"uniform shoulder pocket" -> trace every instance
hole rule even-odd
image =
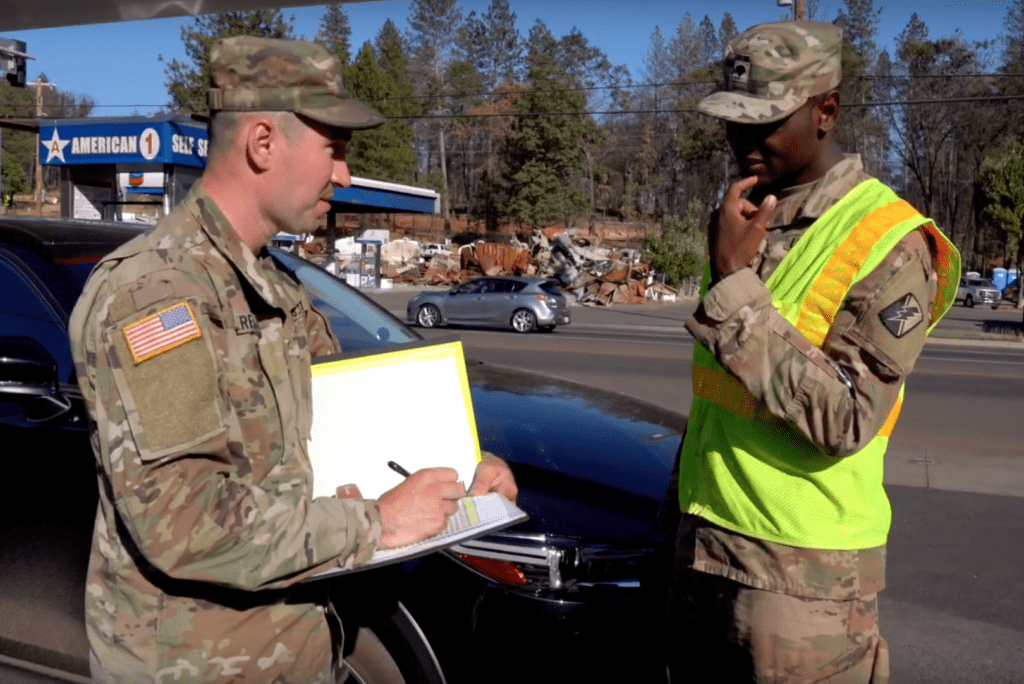
[[[208,440],[225,429],[218,382],[216,358],[211,343],[210,322],[201,315],[197,298],[189,298],[160,304],[153,313],[139,312],[106,328],[102,334],[115,386],[140,457],[143,461],[152,461],[184,451]]]

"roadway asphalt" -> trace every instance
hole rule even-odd
[[[892,681],[907,684],[1021,684],[1024,680],[1024,601],[1024,575],[1020,572],[1024,562],[1024,519],[1019,514],[1023,488],[1018,443],[1008,437],[998,453],[968,454],[966,465],[935,451],[913,460],[895,444],[887,458],[886,486],[894,511],[887,563],[887,587],[880,602],[880,619],[891,653]],[[929,379],[944,378],[946,357],[970,353],[953,347],[992,348],[978,351],[991,356],[1010,350],[1024,350],[1024,338],[1020,337],[1021,311],[1005,304],[996,309],[953,306],[926,342],[933,359],[917,370]],[[688,337],[682,323],[697,308],[695,299],[667,303],[618,304],[607,307],[571,304],[572,328],[595,334],[632,331],[638,334],[675,332]],[[407,301],[423,288],[399,287],[366,292],[369,296],[404,321]],[[960,410],[948,405],[954,393],[939,388],[939,399],[921,391],[919,404],[927,400],[946,402],[944,410]],[[503,337],[511,350],[539,341],[512,334]],[[913,412],[907,409],[903,420],[912,422]],[[548,344],[555,338],[542,336]]]

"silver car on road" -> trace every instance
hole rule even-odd
[[[407,305],[407,317],[409,322],[428,328],[444,325],[489,326],[510,327],[516,331],[524,333],[536,330],[551,331],[557,326],[571,323],[566,297],[561,294],[558,281],[554,279],[511,276],[477,277],[445,292],[423,292],[412,298]]]

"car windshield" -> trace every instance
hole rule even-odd
[[[418,334],[407,328],[389,313],[367,298],[319,267],[297,256],[278,249],[271,249],[270,253],[283,269],[295,275],[305,287],[314,306],[327,317],[331,328],[338,340],[343,352],[365,351],[422,339]]]

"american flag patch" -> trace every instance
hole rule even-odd
[[[136,364],[202,336],[192,311],[186,302],[183,302],[126,326],[123,330],[130,351]]]

